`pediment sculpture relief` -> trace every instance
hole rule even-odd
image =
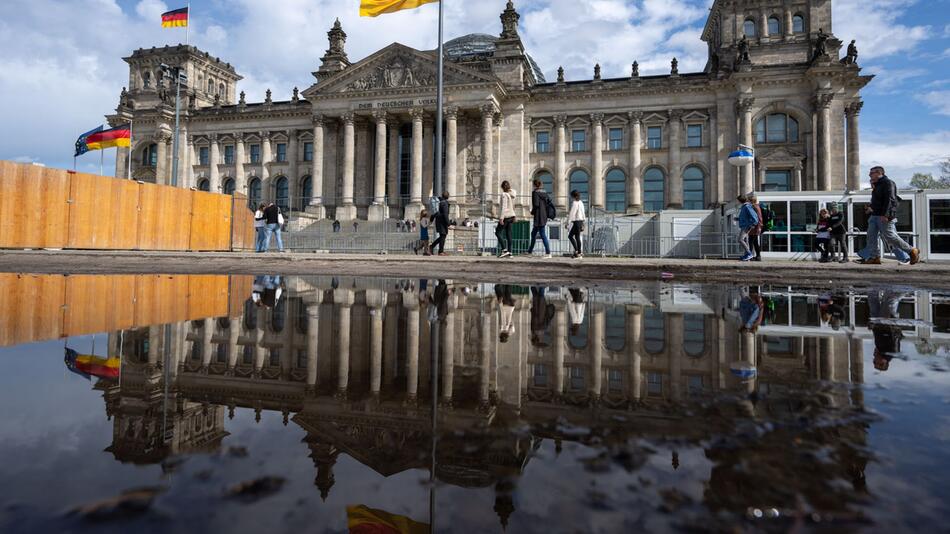
[[[358,91],[378,89],[407,88],[431,86],[436,84],[435,74],[420,64],[415,64],[402,58],[396,58],[393,62],[387,65],[377,67],[368,75],[349,83],[345,89],[349,91]]]

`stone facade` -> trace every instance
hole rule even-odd
[[[593,64],[591,80],[565,81],[562,68],[555,82],[547,82],[518,37],[518,13],[510,1],[501,15],[501,36],[471,35],[446,42],[444,184],[458,210],[481,213],[479,201],[497,194],[504,179],[526,200],[533,178],[540,178],[562,206],[571,190],[579,189],[594,207],[630,214],[673,208],[706,209],[731,201],[738,193],[753,190],[838,190],[859,188],[858,116],[861,108],[860,89],[870,81],[853,61],[837,59],[842,44],[832,33],[830,0],[715,0],[702,35],[710,54],[703,72],[680,73],[674,57],[669,75],[641,76],[634,61],[630,77],[606,79]],[[322,217],[383,219],[418,210],[433,190],[436,54],[395,43],[353,64],[345,54],[346,33],[337,21],[328,33],[329,45],[311,87],[294,93],[290,101],[252,103],[235,94],[240,77],[227,65],[190,46],[135,51],[128,59],[131,81],[110,124],[133,120],[132,174],[135,179],[170,183],[175,94],[154,82],[157,63],[183,65],[193,85],[184,90],[179,185],[220,192],[244,192],[253,201],[272,201]],[[739,144],[756,147],[756,166],[737,169],[727,164],[727,156]],[[128,148],[117,159],[117,176],[126,177]]]

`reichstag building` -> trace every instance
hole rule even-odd
[[[524,47],[518,31],[520,15],[511,1],[502,7],[500,35],[471,34],[445,42],[444,178],[456,213],[481,213],[481,200],[497,194],[504,179],[525,196],[537,177],[563,206],[570,191],[579,189],[594,207],[622,214],[652,213],[667,209],[706,210],[730,201],[741,191],[839,191],[860,189],[858,120],[862,104],[859,92],[872,78],[860,74],[855,46],[845,48],[833,33],[831,0],[714,0],[701,37],[708,47],[708,60],[702,72],[680,72],[673,57],[668,74],[642,76],[633,56],[629,77],[605,78],[591,60],[591,79],[566,80],[561,67],[549,81]],[[183,101],[179,185],[214,192],[247,194],[251,202],[269,201],[322,218],[379,220],[410,215],[431,193],[435,164],[436,53],[394,43],[356,62],[347,57],[345,30],[337,20],[328,32],[328,47],[314,73],[315,83],[283,101],[248,102],[237,84],[242,79],[231,64],[188,45],[138,50],[128,57],[129,81],[110,124],[134,121],[133,147],[120,150],[115,175],[150,182],[171,183],[174,87],[162,80],[161,63],[186,68],[189,82]],[[755,164],[740,168],[729,166],[727,156],[740,144],[756,147]]]

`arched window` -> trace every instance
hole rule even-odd
[[[248,184],[248,198],[249,204],[252,209],[257,209],[257,207],[262,200],[262,184],[260,179],[255,177],[250,180]]]
[[[142,149],[142,166],[148,166],[153,167],[157,165],[157,144],[152,143]]]
[[[281,211],[285,212],[289,211],[289,182],[286,177],[280,176],[275,182],[275,202]]]
[[[613,168],[606,174],[606,211],[613,212],[624,213],[626,210],[626,175],[623,170],[617,168]]]
[[[797,143],[799,140],[799,124],[797,120],[783,113],[776,113],[759,120],[756,124],[756,143]]]
[[[311,203],[313,188],[312,177],[308,175],[302,178],[300,184],[300,191],[301,195],[299,208],[302,212]]]
[[[535,175],[535,179],[541,180],[543,190],[549,194],[554,194],[553,185],[553,178],[552,174],[546,171],[540,171]]]
[[[227,178],[223,184],[223,190],[222,188],[223,193],[229,195],[233,195],[236,189],[236,181],[232,178]]]
[[[626,338],[626,309],[622,306],[612,306],[607,308],[605,315],[605,345],[608,350],[618,352],[624,350]]]
[[[151,72],[147,71],[146,71],[142,73],[143,87],[143,89],[150,89],[151,85]]]
[[[768,29],[769,35],[781,35],[781,25],[779,19],[775,16],[771,16],[768,20]]]
[[[280,299],[272,310],[271,317],[271,327],[274,333],[278,333],[282,332],[284,328],[286,319],[286,305],[287,299]]]
[[[686,168],[683,173],[684,209],[695,210],[705,209],[706,205],[705,200],[705,173],[700,167],[693,165]]]
[[[212,94],[214,93],[214,80],[210,79],[207,82],[207,93]]]
[[[569,186],[569,191],[577,190],[580,194],[582,201],[586,204],[589,200],[589,188],[590,176],[584,169],[577,169],[570,173]]]
[[[663,352],[665,348],[665,319],[663,314],[659,309],[651,308],[644,311],[643,316],[643,337],[644,349],[649,353],[654,354],[658,354]]]
[[[752,38],[756,36],[756,25],[754,19],[747,19],[743,25],[743,32],[746,37]]]
[[[657,212],[662,210],[665,206],[665,176],[663,171],[656,167],[651,167],[644,173],[643,196],[643,210],[649,212]]]
[[[793,16],[792,23],[793,29],[793,33],[804,33],[805,31],[804,16],[797,14]]]
[[[684,314],[683,319],[684,328],[683,339],[683,348],[686,355],[693,357],[698,357],[703,355],[705,351],[705,320],[703,315],[699,314]]]
[[[197,185],[197,188],[199,191],[210,192],[210,180],[208,179],[200,179]]]
[[[219,83],[218,88],[218,95],[220,95],[222,99],[226,98],[226,89],[224,84],[223,83]]]

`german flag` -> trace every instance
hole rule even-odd
[[[189,8],[187,7],[166,12],[161,15],[163,28],[174,27],[188,27],[188,22]]]
[[[116,380],[119,376],[120,359],[115,357],[104,358],[92,355],[84,355],[78,354],[74,349],[66,348],[64,362],[69,370],[88,379],[92,376],[103,379]]]
[[[87,150],[100,150],[115,147],[129,147],[131,143],[131,125],[127,124],[110,129],[86,135],[85,140]]]
[[[428,3],[438,2],[440,0],[361,0],[359,13],[362,18],[362,16],[375,17],[382,14],[392,13],[398,11],[417,8]]]
[[[407,517],[380,510],[370,508],[364,505],[347,506],[348,526],[349,534],[431,534],[430,525],[414,521]]]

